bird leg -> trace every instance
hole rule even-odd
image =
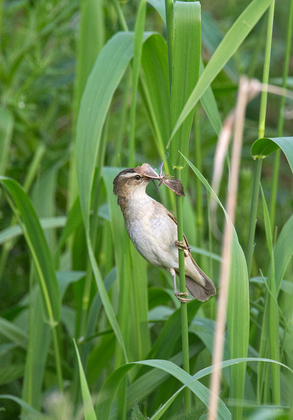
[[[190,301],[193,299],[186,298],[187,295],[188,297],[188,292],[180,292],[177,290],[176,277],[176,273],[174,269],[172,268],[168,268],[168,270],[173,277],[174,285],[174,293],[177,298],[181,303],[185,303]],[[185,297],[183,297],[184,295]]]
[[[175,240],[174,245],[175,243],[175,245],[179,250],[183,250],[184,252],[184,256],[187,257],[189,256],[190,248],[189,246],[188,246],[182,241]]]

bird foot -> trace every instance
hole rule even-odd
[[[189,246],[185,246],[187,245],[182,241],[175,240],[174,245],[175,243],[175,245],[179,250],[183,250],[184,252],[184,256],[186,257],[188,256],[190,251],[190,247]]]
[[[186,303],[192,300],[193,299],[188,298],[184,297],[186,298],[182,297],[183,296],[188,296],[188,292],[179,292],[178,291],[174,292],[174,293],[178,300],[182,303]]]

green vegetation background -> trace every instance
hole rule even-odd
[[[162,160],[167,158],[167,169],[172,172],[169,154],[165,147],[170,133],[168,118],[168,88],[166,32],[162,18],[151,5],[147,4],[144,30],[159,33],[146,40],[142,52],[140,78],[134,102],[131,94],[136,91],[134,80],[136,60],[126,70],[112,100],[99,141],[97,161],[76,160],[75,138],[87,129],[78,117],[82,95],[96,58],[107,42],[120,31],[133,31],[144,20],[138,13],[138,2],[45,0],[33,1],[0,1],[0,174],[19,182],[23,190],[8,180],[2,179],[0,226],[0,393],[0,419],[17,419],[21,411],[24,418],[67,419],[82,418],[86,381],[95,402],[101,387],[112,372],[126,362],[161,359],[182,365],[179,305],[172,293],[172,281],[168,273],[146,264],[134,249],[125,232],[120,212],[112,193],[112,180],[120,168],[147,162],[157,169]],[[273,174],[276,170],[275,153],[263,160],[261,176],[263,199],[259,199],[249,300],[250,306],[249,357],[271,358],[292,368],[292,279],[292,172],[285,156],[281,154],[275,205],[270,205]],[[278,373],[266,364],[247,362],[244,396],[241,402],[232,400],[229,368],[223,372],[221,399],[223,412],[238,405],[244,406],[244,418],[292,418],[293,374],[283,367]],[[183,200],[184,229],[199,264],[218,285],[222,237],[213,234],[209,212],[209,194],[187,165],[182,175],[187,197]],[[157,367],[134,367],[119,386],[110,418],[140,418],[153,415],[183,384]],[[267,11],[211,84],[216,106],[214,116],[223,122],[235,105],[239,79],[242,74],[262,80],[266,41]],[[241,247],[246,250],[254,176],[254,161],[249,150],[258,136],[260,99],[259,95],[247,106],[235,227]],[[191,375],[210,367],[217,300],[213,298],[203,305],[193,302],[188,305]],[[225,1],[203,1],[201,5],[202,60],[205,66],[232,25],[250,2]],[[211,184],[218,134],[201,104],[196,107],[187,157]],[[292,1],[276,2],[270,66],[270,83],[281,87],[283,74]],[[293,128],[292,100],[287,100],[283,112],[284,124],[280,135],[280,96],[270,94],[268,98],[265,133],[267,137],[291,137]],[[184,415],[182,392],[162,415],[164,419],[205,418],[206,408],[203,400],[208,396],[209,376],[202,379],[204,399],[194,398],[190,417]],[[78,186],[76,172],[86,171],[92,163],[96,165],[91,203],[79,203],[78,196],[85,197],[85,190]],[[159,194],[150,186],[148,192],[175,213],[175,199],[162,185]],[[224,203],[228,193],[229,161],[227,158],[218,198]],[[166,83],[165,96],[152,101],[157,85],[149,83],[155,71],[157,82]],[[274,272],[283,274],[277,292],[271,282]],[[104,67],[105,76],[113,70],[110,55]],[[277,320],[275,342],[271,342],[269,330]],[[292,52],[287,85],[292,91]],[[217,223],[221,232],[225,217],[218,210]],[[80,383],[79,368],[82,364],[87,380]],[[79,366],[73,338],[75,338],[81,359]],[[91,255],[87,245],[89,236],[95,253]],[[225,360],[229,360],[229,345],[225,344]],[[85,419],[95,418],[95,412],[86,412]],[[37,233],[41,223],[46,240]],[[268,217],[276,214],[272,221],[268,234]],[[80,112],[90,114],[91,107]],[[114,392],[114,385],[110,381],[109,388]],[[103,283],[109,294],[101,289]],[[83,153],[79,144],[77,153]]]

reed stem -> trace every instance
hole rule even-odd
[[[260,138],[264,137],[265,132],[265,128],[267,104],[267,96],[268,98],[267,86],[269,79],[269,74],[271,51],[273,27],[274,11],[275,1],[273,0],[270,6],[267,25],[267,31],[265,55],[263,74],[263,80],[264,88],[261,95],[261,100],[259,121],[258,136]],[[261,175],[262,163],[262,159],[257,158],[255,164],[252,196],[250,217],[249,226],[249,230],[246,251],[247,266],[249,278],[251,274],[254,246],[255,231],[257,214],[259,195],[259,190]]]
[[[187,307],[186,303],[181,303],[181,319],[182,341],[183,364],[183,368],[186,372],[190,373],[189,356],[189,348],[188,325],[188,318]],[[177,219],[178,241],[183,242],[183,222],[182,201],[182,197],[176,195]],[[186,292],[185,276],[185,272],[184,251],[179,249],[179,265],[180,287],[180,292]],[[190,391],[187,387],[185,390],[185,412],[188,413],[191,411],[191,396]],[[180,179],[181,170],[176,169],[175,174],[176,178]]]

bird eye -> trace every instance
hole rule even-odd
[[[142,178],[138,175],[136,175],[135,178],[136,180],[140,180]]]

